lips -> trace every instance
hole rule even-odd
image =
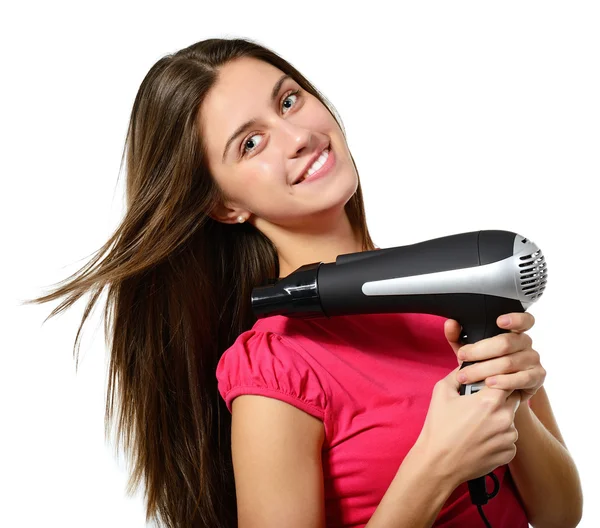
[[[304,168],[292,181],[292,185],[297,184],[302,178],[315,161],[319,158],[323,151],[330,146],[328,141],[321,144],[310,157],[308,162]]]

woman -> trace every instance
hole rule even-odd
[[[494,528],[505,526],[575,526],[581,514],[581,491],[576,469],[565,447],[542,387],[545,372],[526,332],[534,322],[529,314],[511,314],[504,328],[512,332],[461,348],[458,323],[427,315],[358,316],[306,321],[274,317],[256,322],[250,307],[250,291],[270,278],[286,275],[305,263],[333,261],[340,254],[375,249],[366,225],[358,174],[340,125],[326,99],[293,67],[270,50],[246,40],[208,39],[159,60],[144,78],[134,103],[127,139],[127,213],[117,231],[87,266],[38,302],[67,297],[51,314],[64,310],[89,290],[93,292],[81,324],[105,287],[109,295],[105,311],[111,351],[107,420],[116,419],[117,434],[133,461],[131,487],[145,486],[148,515],[171,527],[196,526],[286,527],[333,526],[480,526],[481,518],[469,500],[465,482],[497,468],[502,490],[484,509]],[[488,360],[460,371],[470,381],[485,379],[488,386],[469,398],[458,397],[459,376],[452,350],[462,359]]]

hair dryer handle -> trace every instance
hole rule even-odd
[[[496,318],[505,313],[513,312],[523,312],[524,310],[521,303],[515,303],[508,306],[506,300],[500,300],[500,306],[491,306],[489,296],[486,300],[486,318],[485,322],[472,324],[466,323],[463,327],[463,332],[461,336],[461,342],[464,344],[472,344],[484,339],[510,331],[499,328],[496,323]],[[485,476],[467,481],[472,504],[477,505],[483,505],[487,504],[489,499],[497,493],[497,489],[491,494],[487,493],[485,481]],[[473,383],[460,385],[459,393],[461,396],[473,394],[482,389],[485,385],[485,380]],[[470,365],[477,363],[476,361],[464,361],[459,368],[462,369]],[[497,482],[492,473],[490,475]]]
[[[468,481],[468,487],[472,504],[477,505],[485,505],[493,495],[488,495],[485,482],[485,475]],[[465,384],[460,385],[459,393],[461,396],[473,394],[482,389],[485,385],[485,381],[480,381],[475,383]],[[461,369],[478,362],[472,361],[465,361],[461,364],[460,369]]]
[[[463,333],[461,336],[461,342],[464,344],[472,344],[484,339],[503,333],[509,332],[505,329],[501,329],[494,323],[493,327],[484,324],[482,325],[470,325],[467,330],[463,329]],[[465,385],[463,383],[460,387],[460,395],[468,395],[479,391],[485,384],[484,380]],[[461,364],[460,369],[464,368],[470,365],[477,363],[476,361],[466,361]]]

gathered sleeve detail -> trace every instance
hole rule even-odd
[[[218,364],[216,372],[219,392],[230,412],[233,400],[240,395],[261,395],[277,399],[290,404],[325,422],[327,405],[326,393],[316,372],[299,350],[289,341],[282,336],[271,332],[250,330],[241,334],[230,348],[225,351]]]

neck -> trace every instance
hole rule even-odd
[[[271,224],[263,231],[274,243],[278,252],[280,272],[280,278],[285,277],[303,265],[318,262],[335,262],[338,255],[363,251],[360,234],[355,235],[346,213],[342,210],[340,214],[334,217],[326,218],[320,218],[314,222],[303,222],[301,227],[285,228]]]

